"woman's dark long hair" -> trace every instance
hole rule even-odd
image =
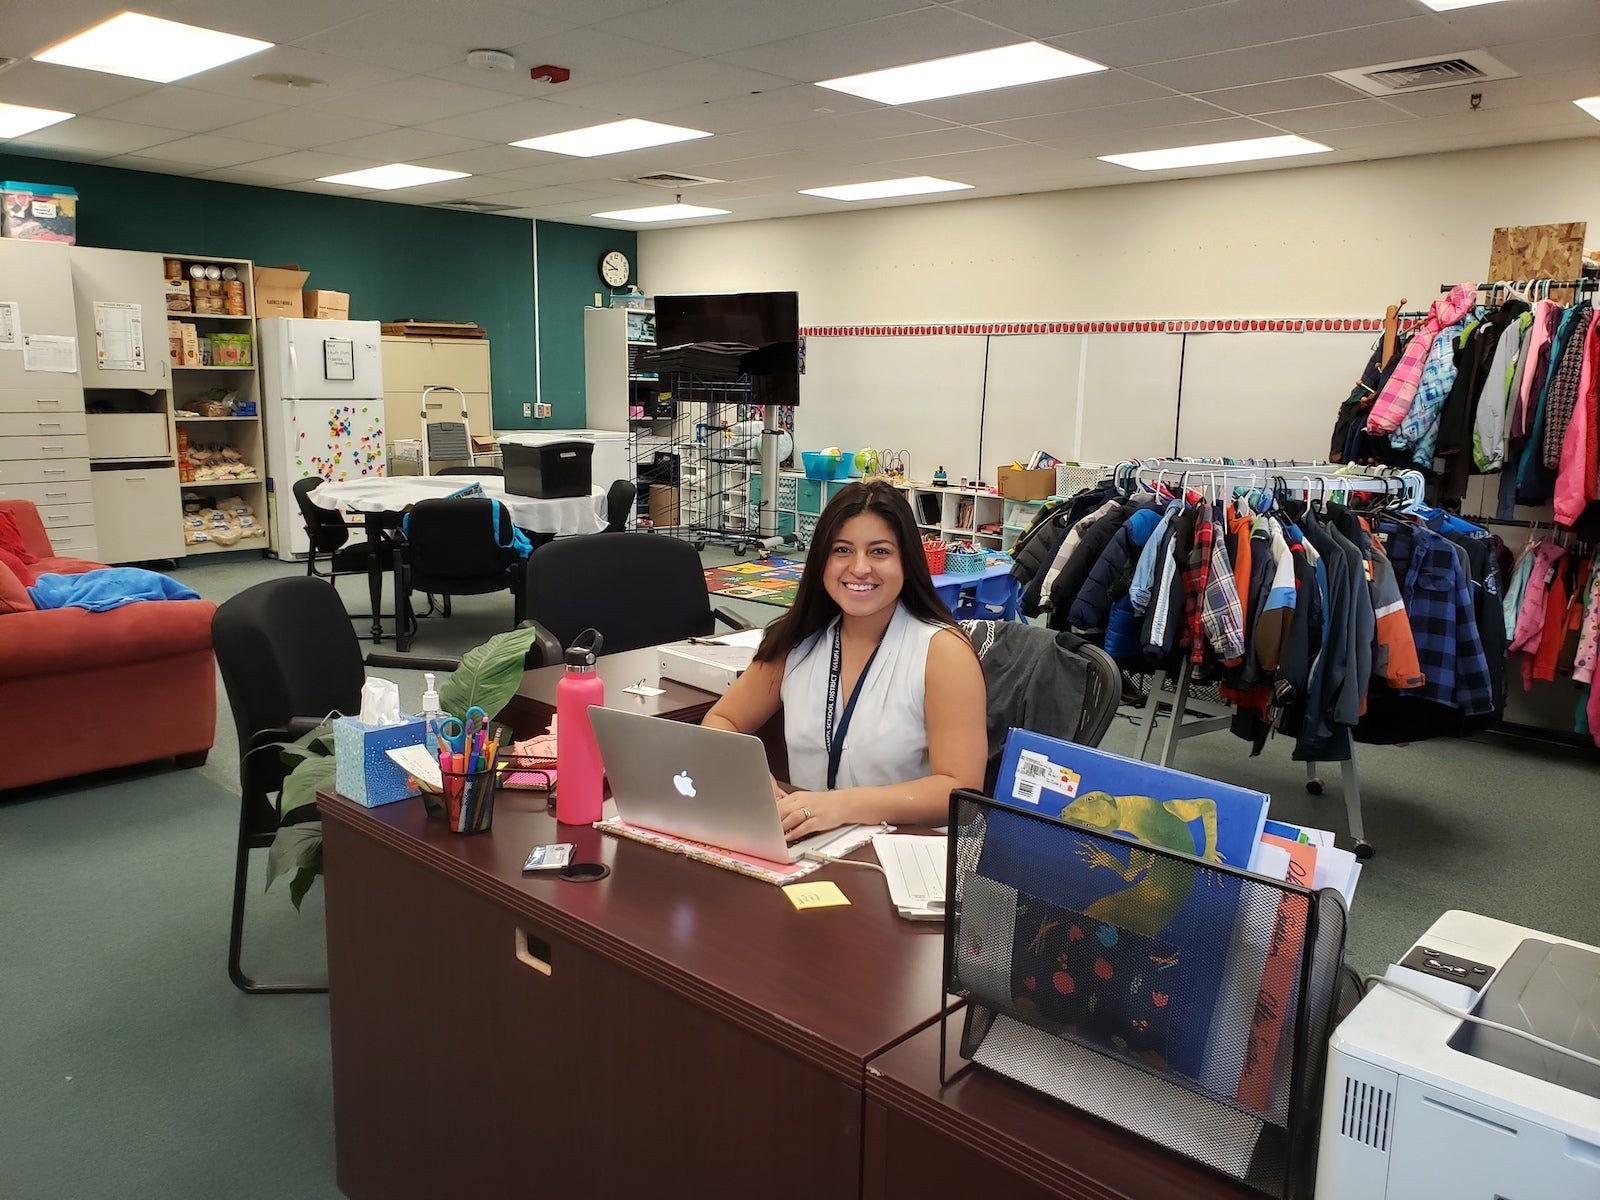
[[[778,661],[810,635],[824,629],[840,610],[823,583],[826,561],[844,523],[866,512],[882,517],[893,530],[900,556],[904,582],[898,600],[914,618],[960,631],[934,587],[911,507],[902,492],[884,479],[871,479],[848,484],[827,504],[812,535],[796,597],[788,612],[768,627],[755,657],[759,661]]]

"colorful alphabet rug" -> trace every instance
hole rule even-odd
[[[802,561],[775,556],[706,569],[707,590],[714,594],[787,607],[794,602],[803,566]]]

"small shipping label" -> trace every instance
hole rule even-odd
[[[1071,799],[1076,797],[1081,779],[1079,774],[1055,763],[1036,751],[1022,751],[1019,756],[1013,788],[1013,798],[1031,804],[1041,804],[1041,791],[1058,792]]]

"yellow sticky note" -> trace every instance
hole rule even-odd
[[[842,892],[836,883],[829,881],[816,881],[785,886],[782,890],[797,910],[850,905],[850,901]]]

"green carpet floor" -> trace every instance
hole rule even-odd
[[[228,912],[237,813],[237,745],[219,685],[218,733],[209,763],[187,772],[136,769],[0,796],[0,1200],[321,1200],[336,1197],[327,1008],[324,996],[244,996],[229,984],[225,971]],[[1362,972],[1380,971],[1446,909],[1463,908],[1593,944],[1600,943],[1600,769],[1592,759],[1495,739],[1359,749],[1367,837],[1379,851],[1365,868],[1350,921],[1349,959]],[[1328,770],[1328,795],[1311,798],[1282,738],[1251,760],[1244,744],[1224,733],[1184,741],[1176,767],[1272,793],[1272,815],[1346,832],[1337,770]],[[245,945],[246,969],[261,976],[320,976],[325,969],[320,886],[297,914],[282,887],[261,892],[262,854],[256,854]],[[509,625],[510,597],[459,598],[453,617],[424,620],[417,650],[457,654]],[[175,575],[218,603],[255,581],[304,568],[239,555],[183,563]],[[760,625],[782,610],[719,596],[719,604]],[[1112,751],[1131,752],[1137,732],[1125,713],[1104,741]],[[408,708],[420,699],[422,672],[390,669]],[[340,581],[347,607],[365,610],[362,580]],[[740,561],[727,551],[707,549],[707,567]]]

